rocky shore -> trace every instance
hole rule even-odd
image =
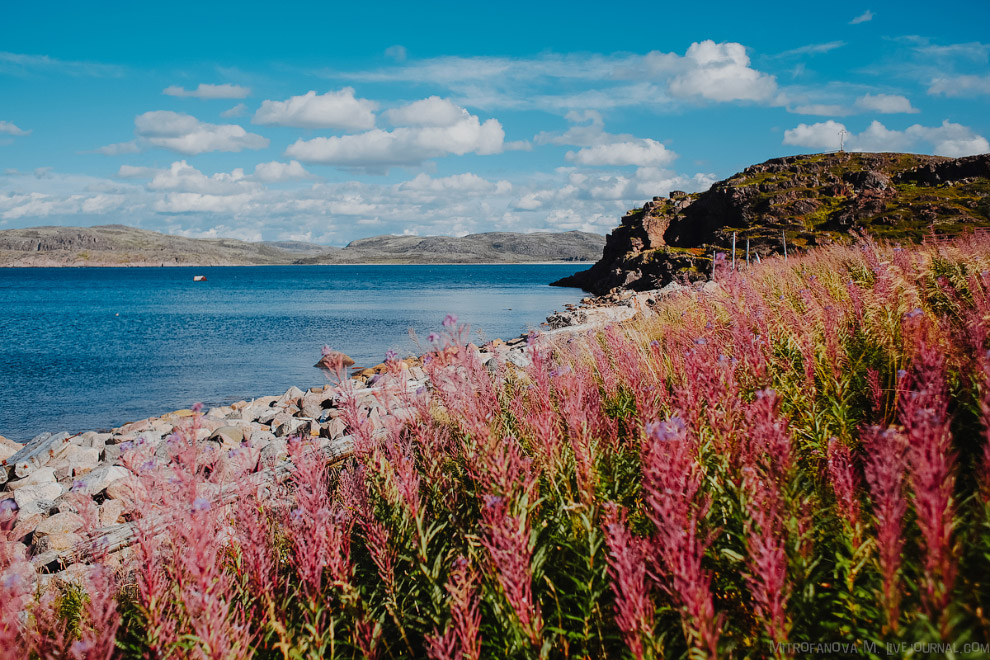
[[[135,508],[143,485],[129,453],[137,449],[159,461],[168,461],[175,433],[191,434],[195,443],[218,456],[236,456],[240,475],[247,474],[256,486],[275,480],[289,472],[289,440],[294,437],[309,438],[330,457],[345,458],[353,448],[351,431],[345,422],[344,407],[354,405],[361,418],[367,420],[372,434],[382,430],[388,417],[403,415],[402,403],[395,398],[397,376],[400,391],[430,393],[434,387],[424,367],[425,356],[405,358],[358,371],[343,383],[304,390],[294,387],[283,393],[205,410],[184,409],[126,424],[108,432],[42,433],[23,445],[0,437],[0,519],[9,518],[5,552],[28,559],[42,585],[53,579],[72,579],[96,549],[123,562],[134,539],[133,521],[142,516]],[[649,314],[658,300],[685,292],[711,292],[715,284],[686,287],[674,283],[661,290],[641,292],[624,291],[582,301],[548,317],[544,338],[581,333]],[[525,369],[530,363],[527,334],[507,341],[495,340],[481,348],[468,344],[487,369]],[[210,494],[214,501],[232,501],[236,491],[220,486]],[[382,383],[388,373],[391,380],[387,393]]]

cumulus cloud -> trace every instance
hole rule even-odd
[[[849,23],[854,25],[863,23],[871,21],[874,17],[874,13],[870,10],[866,10],[865,12],[853,18]]]
[[[834,104],[806,104],[787,109],[792,113],[806,115],[839,116],[850,114],[849,110],[842,105]]]
[[[250,93],[250,88],[231,84],[204,84],[200,83],[196,89],[188,90],[180,86],[170,86],[164,89],[163,94],[182,98],[215,99],[239,99],[246,98]]]
[[[860,97],[856,101],[856,106],[863,110],[872,111],[884,114],[907,113],[918,113],[920,111],[912,106],[909,99],[901,95],[881,94],[866,94]]]
[[[294,160],[287,163],[276,161],[260,163],[255,166],[254,173],[252,178],[266,183],[283,182],[293,180],[312,178],[312,175],[297,161]]]
[[[504,131],[499,121],[491,118],[483,122],[477,117],[464,111],[455,122],[444,125],[415,124],[396,128],[392,131],[377,129],[357,134],[307,140],[298,140],[286,149],[284,155],[306,162],[377,171],[383,171],[394,166],[416,166],[428,159],[450,155],[463,155],[469,153],[488,155],[502,152],[504,148]],[[418,110],[413,110],[415,103],[396,110],[402,118],[425,122],[428,118]]]
[[[238,168],[229,173],[219,172],[212,175],[206,175],[183,160],[172,163],[169,169],[156,172],[147,186],[148,190],[211,195],[235,195],[259,189],[257,185],[250,182],[246,179],[243,169]]]
[[[933,79],[927,91],[933,95],[943,95],[949,97],[963,97],[990,94],[990,76],[966,75],[956,75],[958,76],[940,77]]]
[[[307,128],[329,128],[349,130],[365,130],[374,127],[377,103],[364,99],[356,98],[354,89],[349,86],[337,91],[332,91],[319,95],[314,91],[282,101],[265,100],[254,116],[253,123],[260,124],[269,124]]]
[[[971,128],[945,120],[940,126],[931,127],[915,124],[902,131],[889,129],[878,121],[874,121],[860,133],[849,133],[846,144],[849,151],[903,151],[925,145],[936,155],[955,157],[984,153],[990,150],[990,145],[985,137],[975,133]],[[783,143],[794,146],[828,149],[835,149],[838,145],[840,131],[847,131],[844,125],[831,120],[810,125],[802,124],[785,132]]]
[[[474,193],[509,192],[513,186],[507,181],[492,182],[472,173],[465,173],[438,178],[433,178],[425,173],[421,173],[411,180],[398,184],[397,190],[404,191],[431,192],[431,193],[446,192]]]
[[[202,122],[191,115],[169,111],[150,111],[137,116],[135,120],[135,131],[139,139],[149,145],[168,149],[187,155],[193,155],[214,151],[237,152],[247,149],[261,149],[268,146],[270,140],[259,135],[247,132],[243,127],[233,124],[218,125]]]
[[[743,44],[730,42],[716,43],[712,39],[691,44],[683,58],[673,60],[663,56],[656,59],[656,65],[662,70],[668,67],[679,71],[669,82],[670,91],[675,96],[683,98],[701,98],[715,102],[746,101],[763,102],[772,100],[778,91],[775,77],[750,68],[750,59]]]
[[[22,129],[10,122],[0,120],[0,134],[7,134],[15,136],[23,136],[28,135],[31,131]]]
[[[469,113],[463,108],[446,99],[436,96],[432,96],[385,112],[386,117],[395,126],[431,126],[444,127],[451,126],[469,117]]]
[[[581,165],[592,166],[608,165],[615,166],[635,165],[640,166],[655,166],[666,165],[676,159],[677,155],[666,149],[664,145],[654,140],[646,138],[633,141],[616,142],[583,148],[576,152],[568,152],[566,156],[567,160]]]

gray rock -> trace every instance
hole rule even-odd
[[[14,473],[20,478],[26,477],[34,471],[46,464],[53,454],[69,442],[69,435],[66,431],[58,434],[44,433],[37,436],[27,443],[23,448],[8,459],[6,465],[14,465]]]
[[[16,491],[22,488],[50,483],[54,483],[57,481],[54,468],[49,467],[45,467],[37,470],[27,477],[8,483],[7,488],[11,491]]]
[[[130,475],[130,471],[123,467],[115,465],[111,465],[104,463],[81,478],[79,487],[75,489],[88,495],[93,496],[104,490],[111,484]]]
[[[288,457],[288,449],[286,441],[281,438],[275,438],[261,450],[260,459],[262,464],[266,466],[274,463],[278,463],[284,460]]]
[[[110,463],[115,463],[119,461],[122,453],[120,445],[107,445],[104,450],[103,455],[103,461]]]
[[[304,396],[306,394],[302,390],[295,386],[291,386],[277,401],[278,404],[287,404]]]

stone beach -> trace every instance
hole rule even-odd
[[[28,558],[42,584],[54,578],[68,579],[83,565],[95,538],[112,539],[105,549],[123,561],[131,540],[129,521],[141,516],[132,508],[144,485],[127,463],[125,453],[137,446],[152,450],[159,461],[169,459],[169,438],[175,432],[193,433],[197,443],[227,455],[236,449],[241,471],[260,484],[288,473],[288,440],[292,437],[310,438],[331,457],[347,457],[352,447],[341,409],[348,390],[354,395],[359,413],[368,419],[373,433],[382,429],[386,418],[404,414],[399,405],[389,405],[380,382],[385,371],[398,375],[408,391],[430,392],[433,386],[423,366],[423,357],[411,357],[355,371],[346,387],[330,384],[305,391],[294,387],[283,393],[201,411],[184,409],[122,425],[108,432],[42,433],[22,445],[0,436],[0,512],[15,512],[7,550],[14,555]],[[660,299],[684,291],[703,295],[718,287],[709,282],[686,287],[674,283],[660,290],[642,292],[618,291],[596,298],[586,298],[563,312],[549,315],[544,336],[582,333],[651,313],[651,306]],[[498,363],[520,369],[528,366],[527,335],[504,341],[496,339],[483,347],[468,345],[491,370]],[[83,519],[77,500],[79,493],[92,499],[99,527]],[[211,494],[215,502],[231,495],[222,488]]]

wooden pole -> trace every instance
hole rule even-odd
[[[713,249],[712,263],[711,276],[711,280],[714,281],[715,279],[715,267],[717,255],[717,251]]]
[[[733,233],[732,248],[732,270],[735,271],[736,269],[736,232]]]
[[[746,265],[749,266],[750,264],[750,240],[748,236],[747,235],[746,242]]]
[[[785,260],[786,262],[787,258],[786,235],[786,234],[784,230],[782,230],[782,236],[783,252]]]

